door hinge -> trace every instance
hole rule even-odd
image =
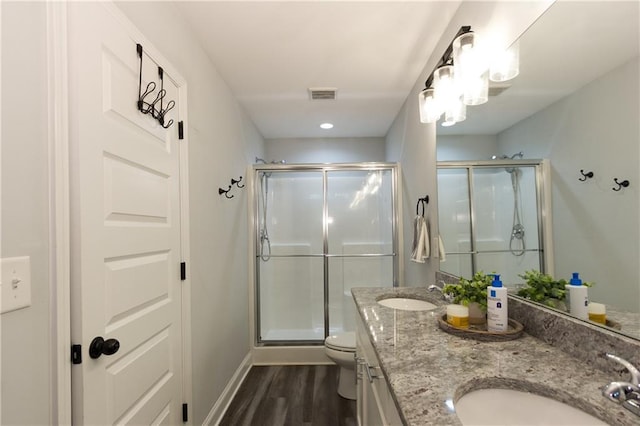
[[[71,360],[72,364],[81,364],[82,362],[82,354],[81,345],[77,344],[78,345],[72,345],[71,350]]]
[[[183,403],[182,408],[182,419],[184,423],[188,422],[188,405],[187,403]]]
[[[181,262],[180,267],[180,276],[181,281],[185,281],[186,279],[186,262]]]
[[[183,121],[179,121],[178,124],[178,134],[179,140],[183,140],[184,138],[184,125]]]

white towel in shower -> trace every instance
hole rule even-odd
[[[413,239],[411,261],[419,263],[424,263],[427,258],[429,257],[430,253],[429,237],[425,219],[422,215],[417,215],[414,221],[414,234]]]

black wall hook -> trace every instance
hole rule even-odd
[[[620,191],[623,187],[625,188],[629,186],[630,184],[631,183],[627,180],[625,180],[620,182],[619,183],[618,178],[614,178],[614,182],[618,185],[616,189],[616,187],[612,188],[613,191]]]
[[[144,114],[149,114],[160,123],[163,128],[169,128],[175,120],[171,119],[165,123],[165,117],[167,113],[175,107],[175,101],[171,100],[164,106],[164,99],[167,93],[163,87],[164,75],[163,67],[158,67],[158,75],[160,83],[160,89],[155,96],[154,100],[150,102],[144,99],[153,94],[157,87],[156,83],[152,81],[146,85],[145,92],[142,92],[142,72],[143,48],[141,44],[136,44],[136,50],[140,60],[139,75],[139,91],[137,105],[137,109]]]
[[[580,172],[582,176],[583,177],[578,179],[578,180],[583,182],[594,177],[594,172],[592,171],[585,173],[583,169],[581,169]]]
[[[240,185],[240,181],[241,182],[243,178],[241,175],[238,180],[232,178],[231,181],[231,185],[235,185],[234,184],[239,188],[243,188],[246,186],[244,185]]]
[[[223,188],[219,188],[219,195],[220,195],[224,194],[226,198],[230,199],[234,197],[234,195],[229,195],[228,193],[231,191],[232,187],[230,184],[228,187],[228,189],[224,190]]]
[[[230,199],[234,197],[234,195],[229,193],[232,189],[234,184],[237,188],[243,188],[246,186],[244,185],[240,185],[240,181],[241,183],[244,177],[240,176],[239,179],[232,178],[230,181],[231,183],[226,190],[222,188],[219,188],[219,195],[220,195],[224,194],[226,198]]]
[[[422,198],[418,198],[418,200],[416,206],[416,215],[419,215],[419,207],[422,206],[422,211],[421,215],[424,216],[425,212],[425,207],[429,202],[429,197],[427,194],[426,196]]]

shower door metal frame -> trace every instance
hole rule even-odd
[[[314,257],[323,257],[324,333],[325,339],[329,334],[330,323],[329,312],[329,258],[341,258],[392,257],[393,287],[398,287],[399,262],[398,247],[398,163],[373,162],[369,163],[302,164],[253,164],[254,196],[254,233],[255,239],[254,246],[255,268],[254,285],[255,315],[255,346],[292,346],[323,345],[325,340],[286,340],[262,341],[261,335],[260,272],[260,255],[259,251],[260,241],[260,172],[321,172],[323,187],[323,224],[322,228],[323,254],[295,255],[273,255],[269,257],[282,257],[286,258],[301,257],[307,258]],[[343,255],[329,254],[328,215],[328,173],[335,171],[380,171],[383,170],[391,170],[392,252],[388,254],[373,254]]]
[[[546,254],[551,251],[547,249],[547,241],[544,235],[549,235],[549,226],[544,219],[547,208],[547,198],[544,192],[548,184],[544,169],[546,160],[540,159],[521,160],[509,159],[502,160],[437,161],[437,170],[444,169],[465,169],[467,173],[470,221],[470,252],[447,252],[447,255],[471,255],[471,262],[472,274],[477,273],[477,255],[483,253],[511,253],[510,249],[500,250],[477,250],[476,231],[474,180],[472,176],[473,171],[477,169],[505,168],[510,167],[534,167],[536,196],[538,235],[538,249],[526,249],[525,252],[538,252],[540,271],[544,273],[549,272],[550,260]]]

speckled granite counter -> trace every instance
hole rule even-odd
[[[611,376],[585,363],[579,361],[560,350],[526,334],[519,339],[509,342],[489,343],[455,337],[440,330],[437,324],[437,316],[444,313],[444,306],[434,311],[418,312],[395,310],[381,306],[376,301],[384,298],[398,296],[427,300],[437,305],[445,305],[439,294],[429,292],[424,288],[353,288],[352,292],[359,313],[365,320],[370,338],[402,419],[408,425],[460,425],[458,418],[445,401],[455,402],[464,394],[476,389],[499,387],[523,390],[550,397],[580,409],[610,424],[623,425],[638,425],[640,418],[601,396],[600,388],[613,380]]]
[[[618,322],[621,326],[621,332],[633,338],[640,339],[640,314],[630,312],[608,305],[607,308],[607,316],[612,320]]]

